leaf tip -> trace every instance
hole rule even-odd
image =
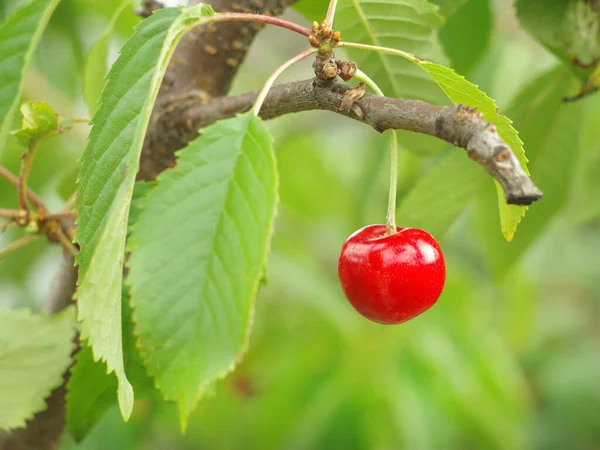
[[[134,393],[132,385],[128,382],[127,378],[119,381],[118,396],[120,410],[124,421],[127,422],[129,419],[132,413],[134,405]]]

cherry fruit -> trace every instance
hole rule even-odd
[[[339,257],[338,272],[342,287],[348,300],[361,315],[373,321],[384,324],[398,324],[409,320],[421,314],[433,306],[441,295],[445,281],[445,263],[440,247],[433,237],[421,229],[397,227],[397,234],[386,235],[386,225],[370,225],[359,230],[350,236],[343,246]]]

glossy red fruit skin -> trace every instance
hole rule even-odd
[[[433,306],[441,295],[445,282],[445,264],[442,252],[436,240],[422,229],[397,227],[398,233],[387,236],[385,225],[369,225],[357,231],[349,237],[343,246],[339,257],[338,272],[342,287],[347,298],[359,313],[370,320],[383,324],[398,324],[409,320],[421,314]]]

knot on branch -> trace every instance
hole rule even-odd
[[[335,80],[340,71],[336,63],[336,60],[332,50],[324,52],[318,52],[313,65],[315,76],[315,84],[319,87],[325,87],[331,85]]]
[[[437,136],[465,149],[469,157],[480,165],[502,185],[507,204],[528,205],[542,197],[543,193],[534,184],[512,150],[499,135],[495,125],[486,121],[481,113],[477,112],[475,108],[470,108],[464,105],[458,105],[455,107],[443,110],[438,116],[435,122],[435,131]]]

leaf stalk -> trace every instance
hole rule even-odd
[[[313,54],[319,50],[311,47],[287,61],[277,68],[266,81],[262,89],[259,93],[252,109],[254,115],[258,116],[261,108],[267,96],[269,91],[278,77],[287,69],[291,66]]]

